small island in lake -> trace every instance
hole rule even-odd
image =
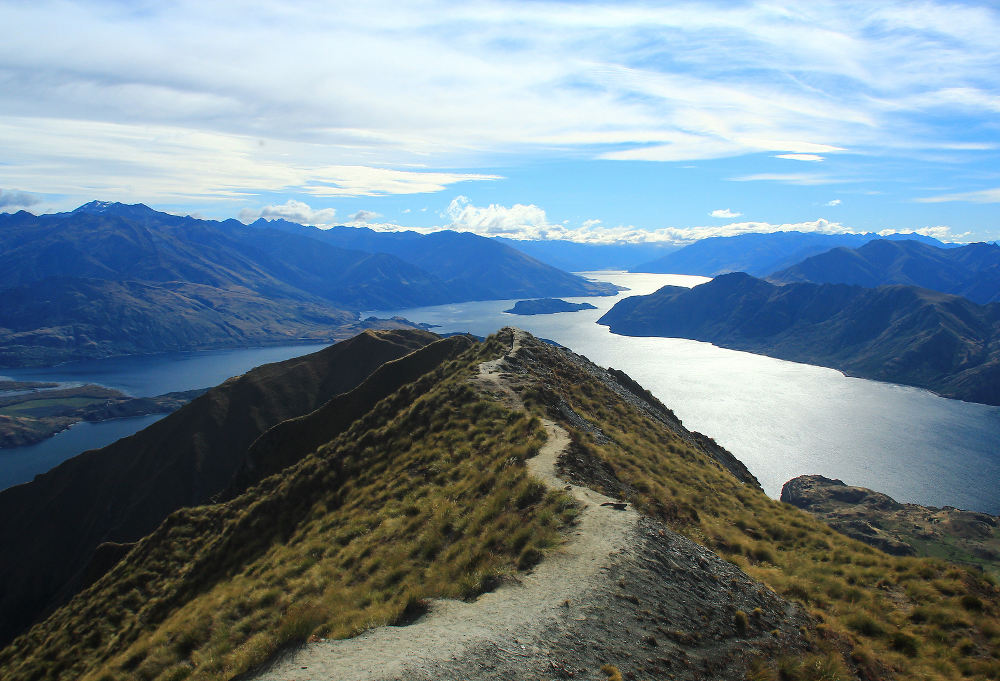
[[[552,298],[542,298],[544,299],[522,300],[517,302],[513,308],[503,311],[508,313],[522,315],[528,315],[549,314],[563,312],[570,312],[588,309],[596,309],[596,306],[589,303],[571,303],[562,299]]]

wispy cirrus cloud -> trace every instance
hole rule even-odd
[[[921,203],[967,202],[976,203],[1000,203],[1000,187],[996,188],[967,192],[944,194],[934,196],[918,198],[914,200]]]
[[[115,2],[38,0],[1,4],[0,87],[0,182],[38,192],[82,192],[118,197],[203,197],[238,199],[251,194],[302,187],[317,196],[377,195],[402,191],[436,192],[464,179],[446,172],[436,181],[428,173],[446,168],[482,168],[514,156],[669,161],[716,159],[758,153],[803,161],[844,150],[860,155],[948,148],[961,154],[968,143],[949,116],[960,115],[987,128],[1000,108],[1000,12],[991,4],[928,2],[847,3],[819,0],[806,8],[790,1],[733,4],[617,2],[574,3],[429,0],[413,5],[377,1],[336,7],[309,1],[245,0],[222,5],[191,0],[145,5],[141,12]],[[410,163],[428,166],[423,181],[386,176],[385,169],[406,172]]]
[[[793,160],[809,162],[820,162],[825,160],[825,157],[817,154],[779,154],[774,157],[789,160]]]
[[[729,178],[730,181],[742,182],[765,181],[796,185],[809,186],[818,185],[835,184],[850,181],[836,178],[825,175],[802,173],[757,173],[733,177]]]

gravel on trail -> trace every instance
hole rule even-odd
[[[570,449],[568,432],[547,418],[543,423],[549,438],[539,454],[526,462],[531,472],[552,488],[566,490],[583,508],[565,541],[530,572],[472,601],[433,600],[427,613],[409,625],[374,628],[352,639],[315,641],[289,651],[246,679],[261,681],[294,681],[567,679],[607,680],[602,665],[615,665],[627,679],[744,679],[748,662],[755,656],[773,657],[777,651],[787,654],[806,647],[801,627],[809,622],[801,611],[708,550],[627,506],[624,510],[605,504],[619,501],[559,478],[556,461]],[[509,356],[481,364],[477,384],[515,406],[521,402],[506,381],[507,357],[514,359],[527,335],[514,329]]]

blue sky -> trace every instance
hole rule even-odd
[[[367,224],[383,229],[452,227],[489,235],[593,241],[660,240],[682,243],[706,236],[786,229],[829,231],[919,231],[958,241],[1000,239],[1000,12],[994,3],[884,2],[641,3],[501,2],[147,2],[58,2],[35,0],[0,4],[0,210],[62,211],[93,199],[142,202],[159,209],[217,218],[283,217],[313,224]]]

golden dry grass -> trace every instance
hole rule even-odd
[[[822,653],[807,660],[772,661],[758,670],[758,678],[809,679],[862,677],[920,679],[1000,679],[1000,593],[991,575],[936,559],[894,557],[838,533],[801,510],[768,498],[764,493],[741,483],[699,450],[662,428],[645,414],[624,404],[615,394],[570,364],[549,366],[545,389],[529,388],[524,396],[538,410],[559,396],[602,434],[563,423],[578,446],[607,463],[620,483],[606,493],[622,496],[687,536],[713,550],[787,598],[798,601],[820,622],[815,639]]]

